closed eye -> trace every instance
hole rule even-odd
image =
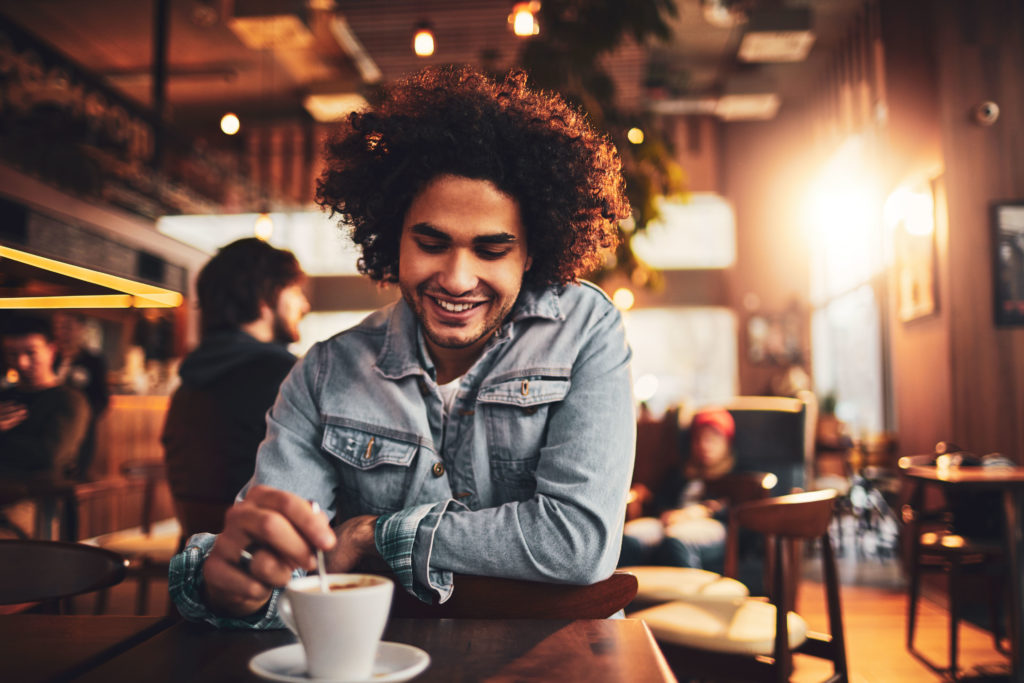
[[[511,250],[507,248],[499,248],[489,247],[487,248],[478,248],[476,251],[479,257],[486,260],[497,260],[502,258],[508,254]]]
[[[435,254],[443,252],[448,247],[448,243],[438,242],[430,242],[419,240],[416,241],[418,247],[423,251],[430,254]]]

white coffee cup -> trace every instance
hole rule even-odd
[[[369,574],[327,574],[327,583],[331,590],[322,593],[319,578],[316,574],[291,580],[278,601],[278,609],[283,621],[300,640],[306,655],[307,671],[310,678],[327,678],[358,681],[370,678],[378,646],[388,618],[393,592],[393,582],[385,577]]]

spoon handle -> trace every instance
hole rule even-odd
[[[319,577],[320,588],[322,592],[328,592],[329,590],[326,573],[326,569],[323,550],[319,548],[316,549],[317,565],[317,569]],[[316,501],[311,501],[312,508],[314,513],[318,513],[322,510]]]

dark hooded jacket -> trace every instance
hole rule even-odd
[[[253,473],[258,447],[266,432],[266,412],[275,400],[280,385],[297,359],[284,346],[258,341],[243,331],[210,334],[182,362],[179,372],[181,384],[172,396],[162,436],[170,487],[175,500],[228,507]]]

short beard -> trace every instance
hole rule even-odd
[[[275,315],[273,321],[273,342],[286,346],[299,340],[298,334],[284,322],[281,316]]]

